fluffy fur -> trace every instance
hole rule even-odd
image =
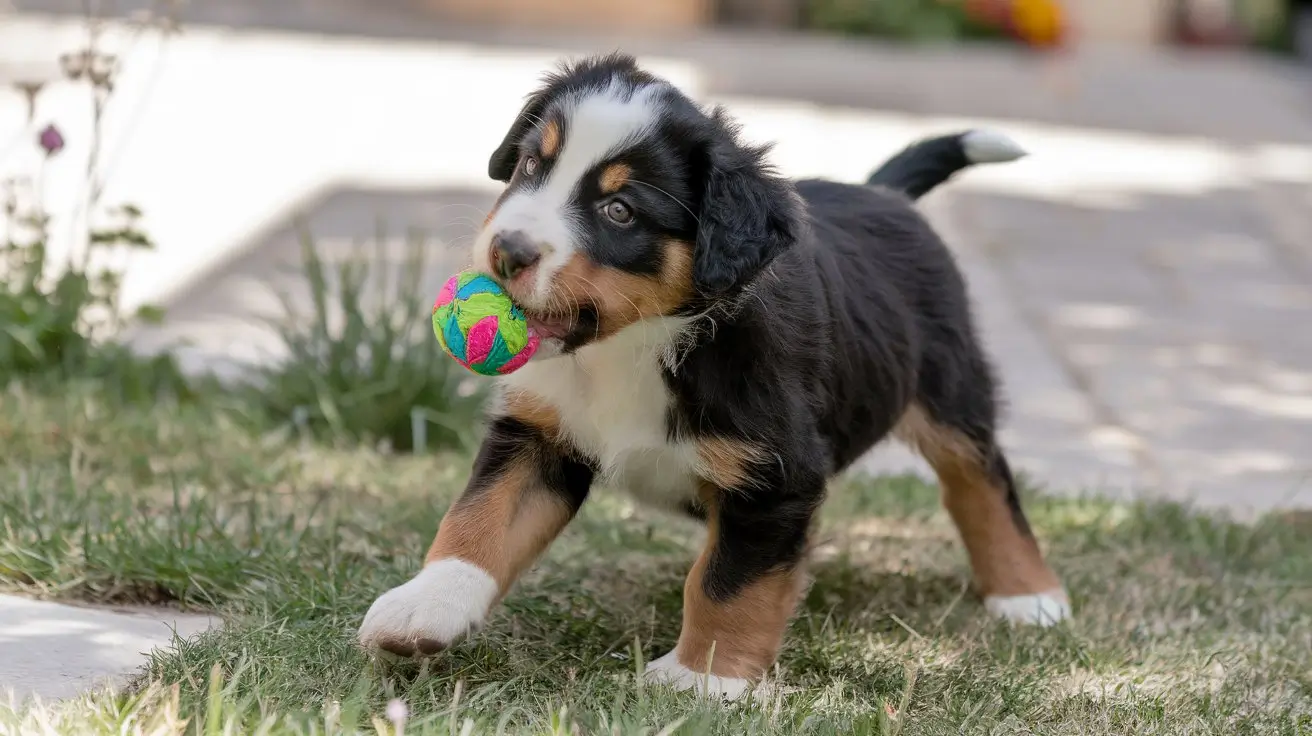
[[[564,67],[532,95],[489,162],[489,175],[507,183],[474,245],[474,266],[497,275],[545,342],[527,366],[506,378],[468,488],[446,516],[420,579],[378,599],[361,629],[361,642],[402,654],[431,650],[482,623],[469,619],[499,598],[577,511],[596,482],[614,484],[653,504],[684,511],[707,521],[708,539],[686,582],[683,631],[675,649],[652,665],[652,680],[739,694],[771,667],[804,582],[802,568],[812,518],[829,480],[885,437],[896,436],[919,450],[934,467],[989,609],[1011,620],[1048,624],[1068,614],[1066,597],[1029,531],[1006,459],[996,442],[996,383],[973,326],[965,284],[949,251],[912,204],[916,198],[971,163],[1015,159],[1023,152],[1003,135],[979,131],[922,141],[889,160],[863,185],[781,178],[766,162],[767,148],[745,144],[723,110],[705,111],[669,84],[640,70],[631,57],[611,54]],[[469,605],[468,582],[440,591],[454,559],[485,572],[498,590]]]

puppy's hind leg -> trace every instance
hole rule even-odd
[[[959,531],[988,612],[1010,621],[1048,626],[1070,616],[1069,600],[1058,578],[1045,561],[1023,511],[1010,468],[993,434],[991,400],[982,403],[973,414],[961,405],[927,405],[922,400],[908,408],[896,430],[897,435],[920,452],[932,466],[940,482],[943,502]]]

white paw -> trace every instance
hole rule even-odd
[[[1013,623],[1030,624],[1046,627],[1053,625],[1071,616],[1071,608],[1066,594],[1061,589],[1033,595],[1005,596],[987,596],[984,601],[986,610],[992,614]]]
[[[476,565],[453,558],[432,562],[408,582],[385,593],[376,600],[367,612],[358,634],[359,643],[367,649],[382,649],[397,655],[432,654],[448,646],[481,626],[498,594],[498,585],[490,575]]]
[[[678,691],[694,690],[699,694],[714,694],[729,700],[736,700],[749,692],[750,684],[747,679],[723,677],[696,672],[678,662],[674,650],[646,665],[644,676],[646,682],[656,685],[667,685]]]

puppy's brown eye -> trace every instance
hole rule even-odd
[[[633,212],[624,202],[617,200],[613,200],[606,205],[605,210],[607,217],[617,224],[626,225],[633,221]]]
[[[531,176],[535,174],[538,168],[538,161],[536,157],[530,156],[525,156],[523,163],[523,169],[525,174]]]

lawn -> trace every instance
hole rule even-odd
[[[408,456],[314,442],[216,400],[182,406],[110,406],[89,389],[37,392],[14,388],[0,398],[0,589],[35,596],[105,602],[146,602],[219,612],[224,628],[156,653],[131,692],[38,707],[0,708],[0,733],[393,733],[402,703],[407,733],[1114,734],[1312,734],[1312,521],[1289,514],[1242,526],[1163,505],[1126,506],[1029,494],[1030,517],[1074,596],[1075,621],[1049,630],[1015,630],[987,618],[970,588],[964,554],[930,486],[909,478],[847,480],[833,486],[812,568],[814,583],[789,631],[775,695],[766,702],[724,705],[642,686],[634,672],[672,646],[678,632],[682,575],[698,548],[698,526],[635,507],[620,494],[602,488],[536,569],[523,580],[482,634],[427,663],[373,661],[354,647],[353,632],[374,596],[415,572],[443,509],[462,485],[467,464],[459,454]]]

